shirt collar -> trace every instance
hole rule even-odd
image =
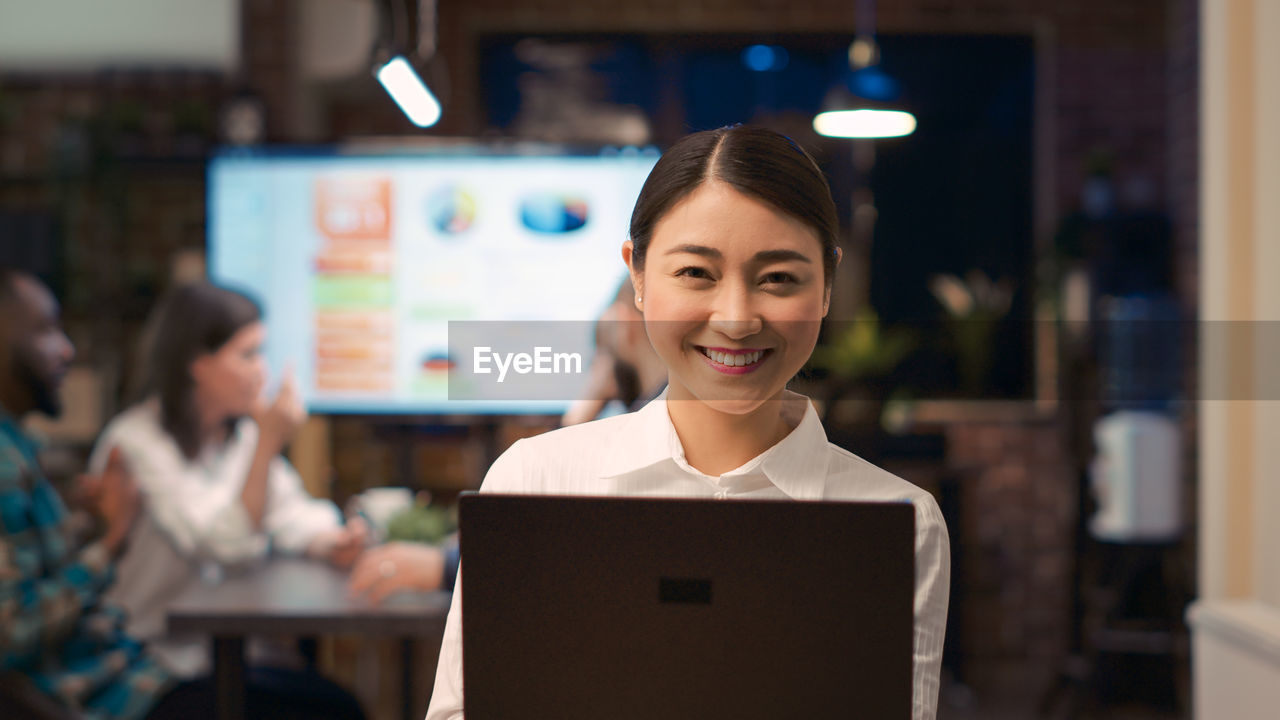
[[[786,437],[760,455],[725,475],[743,474],[758,470],[790,498],[802,500],[817,500],[825,496],[828,455],[827,437],[815,410],[807,397],[784,390],[784,417],[796,426]],[[684,458],[683,449],[667,411],[666,391],[635,413],[630,414],[611,442],[611,448],[603,467],[603,477],[610,478],[643,471],[662,463],[685,466],[675,458]]]
[[[645,469],[673,458],[672,443],[679,444],[666,407],[666,390],[635,412],[622,417],[620,430],[611,437],[609,452],[603,464],[603,477],[615,477]]]
[[[785,390],[783,414],[790,420],[799,415],[799,423],[785,438],[766,452],[761,462],[761,467],[766,476],[788,496],[798,500],[821,500],[825,495],[829,450],[828,440],[816,411],[808,397]]]

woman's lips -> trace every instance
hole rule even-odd
[[[738,375],[752,372],[757,369],[771,353],[771,349],[736,349],[696,346],[699,352],[710,367],[724,374]]]

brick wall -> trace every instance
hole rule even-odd
[[[1012,419],[1000,421],[956,422],[946,426],[949,470],[957,495],[951,526],[956,594],[951,627],[960,629],[962,679],[980,690],[993,691],[1019,682],[1034,691],[1047,689],[1070,644],[1074,529],[1077,519],[1077,466],[1066,452],[1061,424],[1054,419]]]
[[[291,141],[297,106],[297,63],[293,47],[293,0],[244,0],[242,71],[234,76],[160,68],[57,74],[0,73],[0,207],[48,213],[66,239],[64,263],[68,278],[63,314],[82,361],[94,363],[105,373],[108,385],[123,388],[142,320],[167,282],[174,256],[181,251],[203,249],[205,230],[204,158],[216,139],[218,109],[235,92],[247,90],[258,94],[266,103],[269,140]]]
[[[0,77],[0,103],[11,109],[10,122],[0,125],[0,208],[40,213],[50,218],[66,241],[62,255],[66,278],[63,304],[68,330],[83,361],[98,364],[113,387],[126,375],[124,364],[136,340],[138,328],[168,272],[172,256],[183,248],[201,248],[204,236],[204,153],[225,81],[207,74],[149,72],[67,77]]]

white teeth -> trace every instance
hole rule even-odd
[[[703,352],[707,357],[720,364],[732,367],[739,367],[754,364],[762,357],[764,351],[755,351],[748,353],[726,353],[719,351],[704,348]]]

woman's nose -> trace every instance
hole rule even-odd
[[[751,293],[745,288],[738,286],[729,286],[718,293],[713,306],[709,324],[713,330],[731,339],[742,339],[758,333],[762,329],[763,321],[755,306]]]

